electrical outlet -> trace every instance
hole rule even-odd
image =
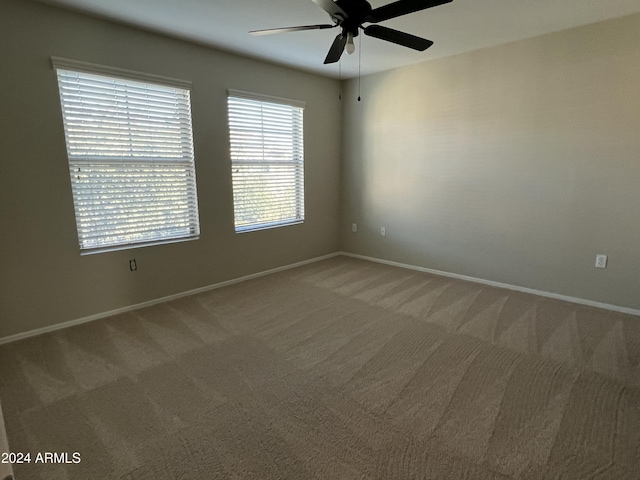
[[[596,260],[595,264],[596,268],[606,268],[607,262],[607,255],[599,254],[596,256]]]
[[[384,237],[385,235],[386,237],[386,228],[384,227],[380,227],[380,235]]]
[[[129,263],[130,269],[130,271],[134,271],[137,270],[137,266],[136,261],[135,259],[131,259]]]
[[[357,225],[356,223],[352,223],[352,231],[353,233],[357,232]]]

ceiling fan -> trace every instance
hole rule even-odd
[[[353,38],[358,36],[360,28],[367,35],[416,50],[423,51],[433,45],[432,41],[396,30],[375,24],[387,20],[404,15],[451,2],[453,0],[398,0],[392,3],[373,9],[370,4],[365,0],[312,0],[329,14],[334,23],[288,27],[250,31],[251,35],[262,35],[307,30],[319,30],[340,27],[343,31],[337,35],[323,63],[328,64],[338,62],[345,48],[351,54],[355,49]],[[374,24],[363,27],[364,22]]]

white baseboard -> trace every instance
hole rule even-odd
[[[514,285],[473,277],[407,264],[341,251],[264,271],[187,291],[97,314],[25,332],[0,338],[0,345],[90,322],[115,315],[132,311],[146,307],[219,288],[316,262],[335,257],[340,255],[417,271],[477,283],[569,302],[637,316],[640,316],[640,310],[603,303]]]
[[[557,294],[519,286],[473,277],[407,264],[346,252],[339,252],[340,255],[374,262],[398,267],[437,275],[477,283],[540,296],[565,301],[572,303],[599,308],[632,315],[640,316],[640,310],[603,303],[580,298]]]
[[[220,288],[252,279],[275,273],[316,262],[339,256],[340,252],[333,253],[260,272],[187,291],[136,304],[97,314],[77,319],[59,323],[49,326],[0,338],[0,345],[5,344],[51,332],[86,323],[115,315],[132,311],[146,307],[200,293]]]

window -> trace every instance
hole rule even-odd
[[[229,91],[228,106],[234,204],[235,232],[243,232],[304,222],[304,180],[303,113],[304,104],[288,100],[277,99],[234,91]]]
[[[81,252],[86,253],[197,238],[199,229],[189,87],[147,81],[108,75],[92,73],[72,68],[86,64],[54,58],[52,62],[57,71],[78,235]]]

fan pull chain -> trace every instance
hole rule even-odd
[[[358,43],[358,50],[359,48],[358,57],[358,100],[360,103],[361,99],[361,61],[362,39],[362,34]]]
[[[338,63],[339,69],[339,78],[340,84],[339,101],[343,100],[342,99],[342,85],[341,66],[341,58]]]

